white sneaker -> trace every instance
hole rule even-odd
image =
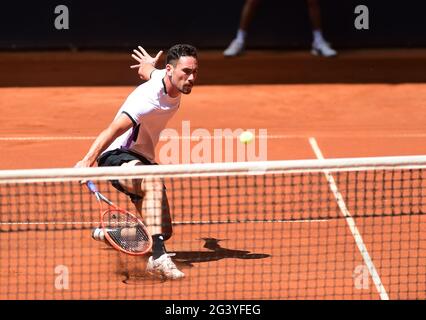
[[[236,39],[234,39],[230,44],[227,49],[223,52],[223,55],[226,57],[231,57],[239,55],[243,53],[244,49],[244,42]]]
[[[312,47],[311,53],[314,55],[319,56],[328,57],[332,57],[337,55],[337,52],[331,48],[330,44],[325,41],[321,41],[319,42],[313,42]]]
[[[184,273],[177,269],[176,265],[175,265],[170,257],[174,255],[165,253],[157,259],[155,259],[151,256],[148,261],[147,265],[146,270],[149,274],[162,276],[168,279],[179,279],[184,277]]]

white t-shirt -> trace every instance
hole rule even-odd
[[[116,118],[123,113],[129,116],[133,122],[133,127],[117,138],[104,152],[120,148],[128,150],[142,155],[152,162],[155,160],[155,148],[159,140],[160,134],[169,120],[179,108],[181,94],[174,99],[167,94],[163,79],[166,74],[166,69],[162,70],[155,70],[151,75],[151,79],[136,88],[128,97],[117,113]]]

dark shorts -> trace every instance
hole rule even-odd
[[[117,149],[106,152],[99,157],[97,161],[99,167],[106,166],[120,166],[124,163],[132,161],[137,160],[141,161],[143,165],[157,165],[157,163],[153,163],[144,157],[128,150],[122,149]],[[165,241],[169,239],[172,235],[173,230],[169,206],[167,197],[166,192],[166,188],[163,183],[162,211],[161,222],[162,233]],[[139,195],[133,194],[124,189],[118,180],[112,180],[111,183],[116,189],[122,192],[130,197],[131,201],[135,204],[144,198]]]
[[[108,166],[120,166],[124,163],[132,161],[137,160],[141,161],[143,165],[157,165],[157,163],[153,163],[141,155],[138,154],[125,149],[117,149],[109,151],[102,154],[97,160],[99,167]],[[129,192],[122,187],[118,180],[111,180],[111,184],[118,190],[124,193],[129,196],[133,203],[141,200],[143,198],[139,195],[135,194]]]

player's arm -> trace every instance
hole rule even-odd
[[[93,165],[98,157],[114,140],[133,126],[133,123],[129,116],[123,113],[116,118],[106,129],[101,132],[92,145],[89,150],[85,157],[74,166],[76,167],[89,167]]]
[[[132,57],[139,63],[135,65],[133,65],[129,68],[138,68],[138,73],[141,79],[145,81],[149,80],[153,71],[156,70],[156,65],[159,59],[163,52],[164,51],[159,51],[155,57],[151,57],[141,46],[138,46],[139,51],[135,49],[134,51],[133,49],[134,54],[132,54]]]

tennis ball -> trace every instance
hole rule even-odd
[[[254,134],[252,132],[248,131],[244,131],[244,132],[240,134],[239,138],[241,143],[243,143],[247,144],[251,142],[254,138]]]

